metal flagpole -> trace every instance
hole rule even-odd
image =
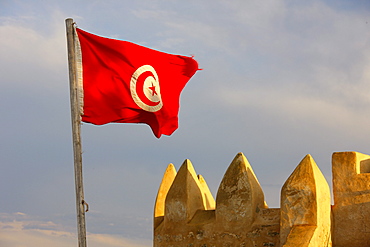
[[[65,20],[66,24],[67,43],[68,51],[69,76],[70,84],[70,96],[72,129],[74,160],[75,185],[76,195],[77,222],[78,226],[78,239],[79,247],[87,247],[86,238],[85,211],[84,205],[86,204],[84,200],[83,182],[82,169],[82,161],[81,130],[81,120],[79,102],[78,94],[77,77],[77,66],[75,44],[76,39],[73,19],[69,18]]]

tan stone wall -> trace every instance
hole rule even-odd
[[[333,153],[333,176],[334,206],[330,206],[330,189],[324,177],[311,156],[307,155],[299,164],[284,184],[281,191],[281,209],[269,208],[265,203],[263,191],[253,170],[245,156],[240,152],[232,161],[221,182],[215,201],[202,175],[197,175],[190,161],[186,160],[177,173],[173,165],[169,165],[164,175],[156,200],[154,212],[154,247],[185,246],[189,247],[234,246],[254,247],[258,246],[313,247],[323,247],[332,246],[354,247],[359,246],[370,246],[370,222],[370,194],[370,156],[354,152]]]
[[[333,242],[334,246],[343,247],[352,246],[350,247],[370,246],[370,175],[369,171],[370,165],[370,156],[355,152],[342,152],[340,153],[334,153],[332,157],[333,185],[334,202],[333,209]]]

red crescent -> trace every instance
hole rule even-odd
[[[151,76],[154,78],[155,78],[152,72],[148,71],[146,71],[140,75],[136,82],[136,92],[141,101],[147,105],[151,106],[155,106],[159,104],[160,102],[161,101],[155,102],[154,102],[147,98],[143,90],[144,90],[144,83],[146,78],[150,76]]]

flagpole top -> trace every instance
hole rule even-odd
[[[65,22],[67,26],[71,26],[76,25],[76,21],[75,23],[74,20],[72,18],[69,18],[65,19]]]

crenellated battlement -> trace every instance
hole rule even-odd
[[[310,155],[305,156],[287,180],[281,189],[280,208],[268,208],[264,198],[264,193],[252,168],[245,156],[241,153],[237,154],[227,170],[220,184],[215,201],[202,175],[197,175],[190,161],[186,159],[177,173],[172,163],[167,167],[160,186],[154,208],[154,247],[173,247],[177,246],[196,247],[240,246],[247,247],[265,246],[304,247],[325,247],[329,246],[344,247],[370,246],[370,156],[355,152],[342,152],[333,154],[332,159],[334,206],[331,204],[329,185],[313,159]]]

